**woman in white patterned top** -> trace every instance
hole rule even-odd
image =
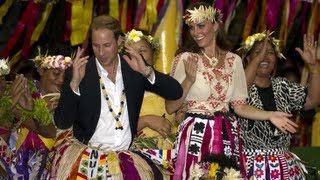
[[[194,164],[198,163],[204,156],[210,153],[217,154],[224,154],[238,158],[239,153],[241,157],[241,147],[239,143],[239,128],[238,123],[235,117],[229,110],[229,105],[233,108],[236,114],[251,119],[258,119],[262,121],[271,120],[277,127],[282,123],[291,123],[290,130],[294,131],[293,124],[288,118],[292,115],[280,112],[268,112],[260,110],[247,105],[246,100],[248,96],[244,70],[243,70],[241,58],[235,54],[231,53],[224,34],[221,22],[221,13],[208,4],[204,3],[197,3],[188,8],[184,19],[189,27],[189,31],[195,46],[184,50],[175,57],[172,67],[171,75],[180,82],[184,90],[183,95],[179,100],[166,102],[166,108],[169,113],[174,113],[186,102],[188,109],[184,121],[180,124],[178,137],[176,142],[177,158],[175,166],[175,179],[188,179],[192,174]],[[244,164],[240,163],[240,167],[244,168]]]

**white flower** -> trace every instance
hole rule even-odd
[[[217,12],[216,11],[213,7],[209,6],[210,7],[206,7],[202,5],[201,4],[199,8],[194,8],[194,10],[188,9],[187,12],[190,13],[190,17],[186,20],[188,24],[191,22],[201,22],[207,19],[208,20],[211,22],[216,22],[215,16]]]
[[[133,30],[128,33],[127,39],[130,41],[136,42],[140,41],[143,36],[143,33],[141,31],[137,31],[133,29]]]
[[[226,168],[225,167],[224,172],[226,175],[221,179],[224,180],[241,180],[243,179],[241,175],[240,171],[238,171],[232,168]]]
[[[3,59],[0,59],[0,76],[6,75],[9,74],[10,70],[10,69],[8,65],[7,60]]]
[[[204,171],[203,170],[199,164],[196,164],[191,167],[192,169],[190,177],[190,179],[198,180],[199,179],[204,175]]]

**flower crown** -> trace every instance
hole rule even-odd
[[[49,68],[60,69],[65,70],[66,69],[72,65],[72,62],[71,57],[60,55],[49,56],[45,55],[39,55],[32,59],[34,62],[37,68],[46,68],[51,69]]]
[[[243,180],[242,176],[240,172],[240,168],[235,160],[235,159],[225,156],[227,155],[221,154],[207,154],[199,163],[195,164],[192,168],[191,175],[191,179],[198,179],[207,178],[211,179],[236,180]]]
[[[10,67],[9,67],[7,59],[0,59],[0,76],[3,76],[9,74],[10,70]]]
[[[159,41],[159,40],[155,38],[150,35],[144,35],[142,31],[137,31],[139,30],[132,29],[132,30],[126,33],[125,38],[125,42],[129,44],[137,42],[141,40],[141,39],[145,39],[152,47],[153,49],[158,50],[160,46]]]
[[[244,49],[245,53],[249,52],[252,48],[255,43],[255,42],[259,42],[265,39],[266,35],[266,33],[264,32],[260,33],[257,33],[247,37],[245,41],[241,44],[241,48]],[[286,59],[282,53],[280,52],[280,48],[279,46],[280,40],[277,39],[273,37],[269,37],[269,41],[271,42],[278,57],[281,59],[281,58]],[[270,33],[270,34],[271,35],[273,32]]]
[[[183,17],[186,23],[186,24],[190,25],[191,22],[197,21],[201,21],[208,20],[213,23],[217,22],[221,22],[222,14],[221,16],[220,10],[218,10],[210,6],[207,7],[203,5],[200,5],[199,8],[196,8],[195,6],[194,10],[188,9],[187,8],[186,13]]]

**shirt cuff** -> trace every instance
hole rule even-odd
[[[155,74],[154,70],[152,70],[152,74],[147,78],[148,80],[151,84],[155,84]]]
[[[75,92],[72,88],[72,90],[76,95],[80,96],[81,94],[80,93],[79,87],[78,87]]]

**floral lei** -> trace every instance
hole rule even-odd
[[[160,47],[159,40],[155,38],[150,35],[144,35],[142,31],[137,31],[139,30],[132,29],[132,30],[126,33],[125,38],[125,42],[129,44],[131,44],[140,41],[141,39],[145,39],[152,47],[153,49],[158,50]]]
[[[257,33],[247,37],[245,41],[241,44],[241,48],[244,49],[245,53],[249,52],[255,43],[255,42],[259,42],[265,39],[266,35],[266,33],[264,32],[260,33]],[[269,37],[269,41],[271,42],[274,47],[276,53],[279,58],[282,59],[280,58],[286,59],[282,53],[281,53],[279,45],[280,42],[281,41],[273,37]],[[271,32],[270,35],[272,34]]]
[[[220,11],[210,6],[207,7],[203,5],[200,5],[199,8],[196,8],[195,6],[194,10],[188,9],[187,8],[186,13],[183,17],[186,23],[186,24],[190,25],[191,22],[196,22],[194,21],[200,22],[206,20],[208,20],[213,23],[222,21],[222,15]]]
[[[72,61],[71,57],[67,56],[59,55],[52,55],[54,56],[48,55],[41,55],[40,50],[41,49],[38,49],[39,53],[40,54],[33,59],[31,59],[35,64],[37,68],[45,68],[49,69],[52,68],[65,70],[66,69],[72,65]]]
[[[7,59],[0,59],[0,76],[3,76],[9,74],[10,70],[10,67],[9,67]]]

